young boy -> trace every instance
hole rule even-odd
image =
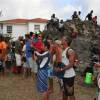
[[[12,61],[14,58],[12,56],[12,52],[10,46],[7,50],[7,52],[5,64],[6,66],[5,65],[6,69],[5,67],[6,71],[6,75],[8,71],[8,73],[9,73],[11,69],[12,65]]]
[[[23,78],[29,77],[28,76],[27,67],[28,65],[27,64],[26,57],[24,56],[22,56],[22,60],[23,72]]]
[[[0,76],[4,74],[4,72],[3,61],[1,57],[0,58]]]
[[[17,70],[17,74],[21,74],[21,72],[22,66],[20,65],[22,65],[21,56],[20,54],[15,53],[16,63]]]
[[[95,62],[94,69],[94,73],[97,80],[98,90],[98,91],[97,95],[98,93],[97,100],[100,100],[100,54],[95,55],[97,56],[98,60],[99,61]]]
[[[100,73],[98,76],[97,82],[98,80],[98,100],[100,100]]]

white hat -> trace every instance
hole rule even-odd
[[[55,42],[56,44],[61,45],[61,41],[60,40],[56,40]]]

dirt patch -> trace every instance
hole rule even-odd
[[[2,76],[0,79],[0,100],[41,100],[41,95],[37,92],[36,87],[35,80],[31,79],[33,78],[23,79],[22,76],[10,75],[10,76],[3,78]],[[79,77],[76,78],[75,87],[75,92],[76,100],[93,100],[96,90],[94,87],[89,87],[83,86],[81,85],[82,81],[83,80]],[[59,86],[56,80],[54,78],[54,94],[53,92],[50,96],[50,100],[61,100],[59,99],[60,95],[59,90]]]

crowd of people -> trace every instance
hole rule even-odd
[[[25,35],[25,40],[23,37],[19,37],[17,41],[13,41],[13,42],[6,39],[1,35],[0,36],[0,77],[2,76],[6,76],[10,73],[18,74],[22,74],[23,78],[33,77],[37,81],[36,83],[37,89],[42,95],[43,100],[49,100],[49,95],[52,91],[53,92],[54,87],[53,86],[53,78],[55,78],[56,77],[59,84],[59,86],[61,94],[61,100],[75,100],[74,91],[74,83],[76,74],[75,71],[74,65],[78,63],[78,60],[75,52],[70,46],[72,40],[70,37],[66,36],[61,37],[60,39],[54,40],[50,36],[46,36],[46,37],[44,40],[42,34],[34,34],[33,32],[29,32],[31,33]],[[94,71],[93,67],[97,70],[94,79],[96,78],[99,80],[98,83],[99,89],[100,89],[100,52],[99,53],[95,52],[93,57],[92,72],[90,70],[91,68],[87,71],[93,74],[95,70]],[[58,20],[55,16],[55,14],[54,13],[51,17],[51,22],[55,25],[57,25],[59,21]],[[85,17],[89,19],[87,20],[92,20],[97,23],[96,20],[97,16],[96,18],[92,18],[92,16],[93,10]],[[76,10],[72,16],[72,18],[73,20],[77,18],[80,19],[80,15],[81,13],[79,10],[78,14],[77,14]],[[63,21],[64,20],[61,20],[59,24],[59,29],[62,33]],[[93,50],[96,51],[100,51],[98,50]],[[94,62],[94,58],[96,59]],[[99,90],[99,94],[100,94],[100,90]]]
[[[94,25],[97,25],[97,16],[93,16],[93,10],[91,10],[90,13],[87,14],[85,18],[85,20],[89,19],[87,20],[93,22]],[[81,20],[81,11],[76,12],[78,11],[74,11],[73,16],[72,14],[72,19],[75,20],[76,19]]]
[[[42,93],[43,99],[44,100],[49,100],[49,93],[52,92],[53,92],[53,76],[55,76],[57,77],[60,84],[61,89],[62,97],[64,100],[68,100],[67,99],[69,96],[70,100],[75,100],[74,93],[74,84],[75,72],[73,66],[75,59],[75,52],[69,46],[71,40],[65,37],[63,37],[59,40],[57,40],[53,41],[51,37],[47,36],[43,43],[43,41],[42,34],[32,34],[32,31],[30,34],[26,34],[24,39],[21,37],[19,37],[17,41],[9,43],[5,41],[3,36],[1,34],[0,39],[0,77],[3,76],[7,76],[9,73],[22,74],[24,78],[26,78],[32,76],[37,80],[37,83],[36,83],[38,91],[41,93]],[[68,52],[68,54],[65,53]],[[49,84],[48,82],[49,79]],[[54,56],[55,54],[55,58]]]
[[[52,13],[51,18],[48,22],[47,25],[47,29],[51,29],[52,27],[52,30],[58,30],[58,32],[64,33],[65,28],[64,25],[64,21],[61,19],[60,21],[59,17],[58,19],[54,13],[53,15]],[[90,13],[87,14],[85,18],[85,22],[87,19],[90,23],[91,21],[91,25],[92,23],[96,28],[97,24],[97,16],[93,16],[93,10],[91,10]],[[82,21],[81,15],[81,11],[76,12],[78,11],[74,11],[72,16],[70,17],[72,17],[72,21]]]
[[[31,31],[30,34],[26,34],[24,39],[21,37],[19,37],[17,41],[8,43],[1,34],[0,39],[0,77],[3,76],[7,76],[9,73],[22,74],[23,78],[27,78],[31,76],[38,81],[36,82],[37,88],[37,90],[42,94],[43,100],[49,100],[49,95],[52,91],[53,93],[53,78],[56,77],[58,81],[61,93],[62,100],[71,100],[75,100],[74,91],[74,82],[76,74],[75,73],[74,64],[77,63],[77,59],[75,51],[71,48],[70,47],[71,40],[70,38],[65,36],[61,37],[61,39],[57,40],[54,41],[50,36],[48,36],[43,40],[42,34],[33,34]],[[95,61],[93,66],[95,66],[95,67],[98,71],[98,73],[96,73],[96,78],[98,74],[98,78],[100,73],[99,69],[100,65],[100,54],[97,53],[96,56],[97,59],[99,59],[99,61]]]

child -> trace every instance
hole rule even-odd
[[[0,76],[4,74],[4,71],[3,62],[0,56]]]
[[[6,72],[7,72],[9,73],[11,69],[12,63],[12,58],[13,60],[12,53],[12,52],[10,48],[7,49],[7,54],[5,63],[6,65],[6,70],[5,68]],[[7,73],[6,73],[6,74],[7,74]]]
[[[94,68],[95,66],[95,70],[94,73],[95,71],[95,76],[97,80],[98,88],[98,93],[96,94],[98,94],[97,98],[99,98],[96,100],[100,100],[100,60],[99,62],[95,62]],[[100,58],[100,54],[98,54],[99,59]]]
[[[23,76],[24,78],[28,77],[27,66],[28,66],[27,63],[26,58],[23,54],[22,60],[23,72]]]
[[[17,74],[21,74],[21,72],[22,66],[20,65],[22,65],[21,56],[20,54],[15,53],[16,63],[17,70]]]
[[[100,73],[98,76],[97,82],[98,80],[98,100],[100,100]]]

